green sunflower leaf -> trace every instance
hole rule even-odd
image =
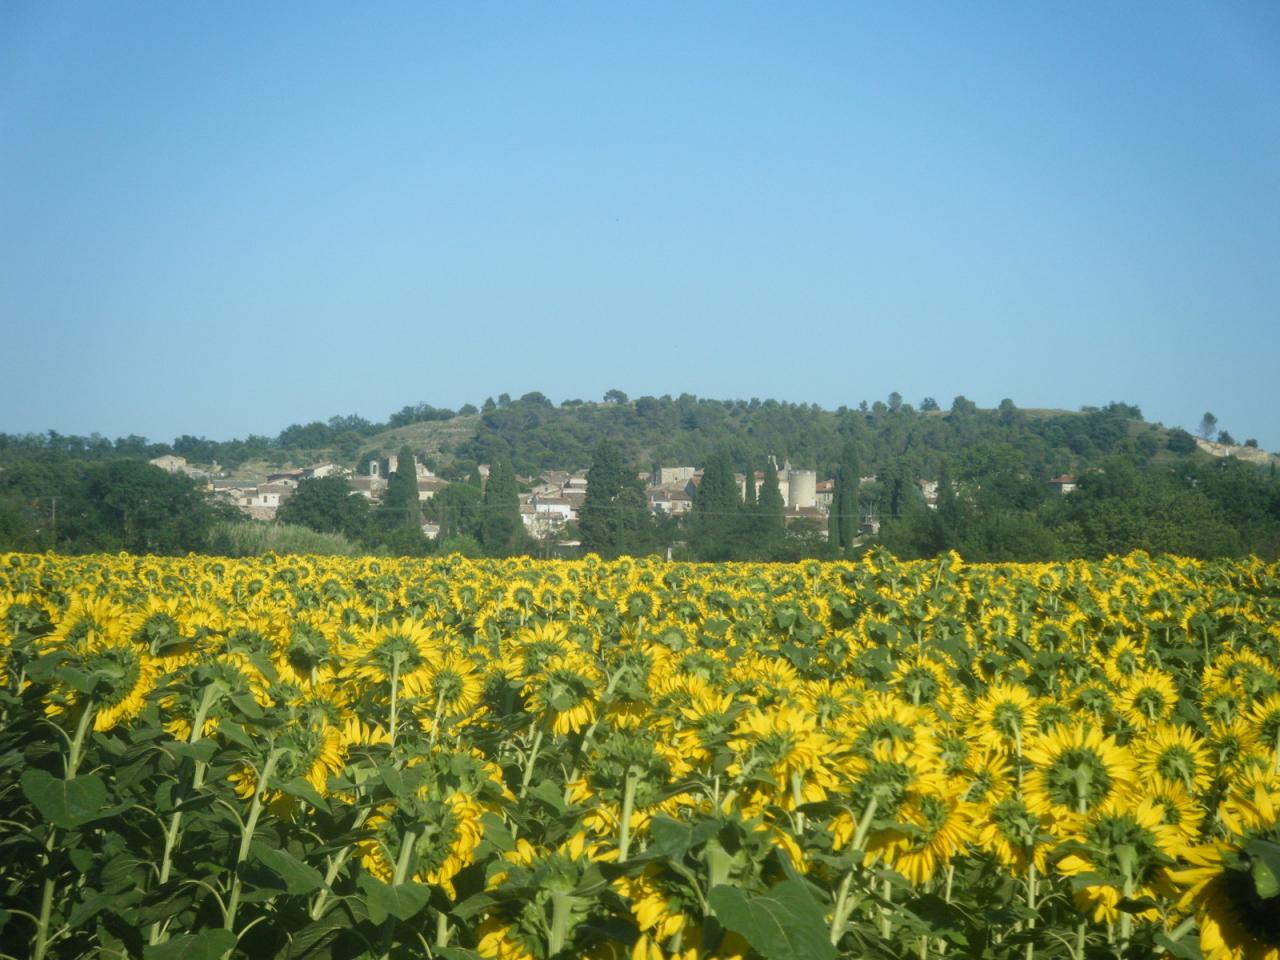
[[[373,923],[380,924],[389,916],[406,921],[411,919],[426,906],[430,897],[430,891],[427,886],[413,883],[394,885],[386,884],[367,874],[362,874],[357,883],[364,894],[369,916]]]
[[[145,960],[218,960],[228,951],[235,947],[237,940],[236,934],[221,928],[204,930],[195,934],[181,934],[162,944],[146,947],[143,955]]]
[[[766,960],[833,960],[837,955],[829,940],[829,933],[822,909],[801,881],[787,880],[773,887],[764,895],[749,897],[735,887],[720,885],[710,890],[709,901],[719,922],[725,927],[739,934]]]
[[[45,820],[62,829],[73,829],[111,812],[106,809],[107,791],[105,783],[96,775],[87,775],[64,780],[39,769],[31,769],[23,773],[20,781],[23,792]]]

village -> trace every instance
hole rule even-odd
[[[399,469],[398,455],[392,454],[368,460],[359,471],[328,462],[270,473],[262,483],[224,477],[215,463],[209,471],[191,465],[181,456],[166,455],[149,461],[154,466],[204,482],[209,494],[238,508],[247,517],[264,522],[274,520],[279,509],[303,481],[336,476],[345,479],[351,494],[380,504],[388,485],[388,478]],[[520,516],[527,533],[543,541],[560,536],[566,527],[576,522],[587,493],[587,471],[547,470],[536,476],[518,476]],[[785,460],[780,464],[771,457],[778,476],[779,491],[784,504],[784,522],[788,527],[799,521],[810,521],[825,537],[835,486],[834,479],[819,479],[815,470],[796,468]],[[650,512],[678,517],[692,511],[703,470],[690,466],[661,466],[640,475]],[[415,457],[418,497],[424,505],[449,484]],[[872,498],[861,501],[859,534],[875,536],[880,532],[879,500]],[[937,508],[938,480],[919,480],[920,491],[928,509]],[[1049,481],[1050,487],[1060,495],[1075,490],[1076,477],[1064,474]],[[431,540],[440,533],[438,524],[424,521],[421,531]],[[753,500],[758,494],[765,474],[758,470],[751,478]],[[748,477],[741,473],[736,474],[739,496],[746,497]],[[482,485],[488,480],[489,464],[477,467]],[[873,475],[860,477],[860,486],[874,485],[877,478]]]

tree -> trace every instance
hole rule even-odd
[[[352,539],[361,540],[367,534],[370,515],[369,501],[365,497],[352,494],[345,480],[339,477],[330,477],[302,480],[292,495],[281,504],[276,516],[277,522],[301,525],[321,533],[340,533]]]
[[[483,495],[479,486],[466,483],[451,483],[435,494],[426,504],[426,512],[429,518],[440,526],[438,541],[442,542],[462,537],[479,540],[483,511]]]
[[[932,397],[926,397],[921,401],[920,410],[923,412],[931,412],[938,411],[940,408],[938,402]]]
[[[607,391],[604,395],[604,402],[612,404],[624,404],[628,402],[628,395],[621,390],[615,388]]]
[[[480,541],[487,553],[492,556],[504,556],[516,551],[524,542],[524,530],[519,511],[518,492],[513,468],[507,455],[494,458],[484,493]]]
[[[773,461],[767,460],[764,474],[752,515],[754,534],[758,552],[764,559],[774,559],[785,535],[785,519],[784,514],[785,504],[781,495],[777,471]]]
[[[187,477],[168,473],[145,462],[124,460],[89,465],[84,471],[81,487],[81,502],[71,529],[83,546],[106,550],[122,549],[137,554],[176,554],[203,549],[216,512]]]
[[[700,559],[710,561],[730,560],[736,546],[735,528],[741,505],[731,457],[726,451],[720,450],[710,456],[704,466],[703,474],[695,495],[691,517],[691,540]]]
[[[1180,428],[1173,428],[1168,431],[1166,443],[1169,451],[1180,454],[1189,454],[1195,451],[1196,447],[1195,441],[1191,434]]]
[[[1213,413],[1206,411],[1201,420],[1197,431],[1201,438],[1208,440],[1212,438],[1217,427],[1218,419]]]
[[[901,410],[903,402],[902,396],[898,391],[894,391],[889,394],[888,401],[888,408],[891,413],[896,413]]]
[[[597,447],[587,474],[587,491],[579,516],[579,531],[583,549],[611,559],[622,554],[643,552],[649,545],[649,516],[644,492],[634,472],[628,469],[616,444],[606,438]]]
[[[1228,430],[1222,430],[1218,432],[1217,441],[1218,443],[1226,445],[1235,445],[1235,440]]]
[[[846,441],[836,471],[831,509],[828,520],[828,541],[835,551],[847,550],[852,547],[858,528],[858,505],[860,482],[860,468],[857,446],[853,441]]]
[[[416,460],[412,449],[407,445],[401,448],[397,460],[397,468],[388,479],[388,485],[380,511],[385,527],[389,529],[399,526],[421,530],[421,510],[417,487]]]

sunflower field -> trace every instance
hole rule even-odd
[[[684,564],[642,559],[564,561],[291,557],[0,556],[0,948],[4,957],[271,958],[716,958],[1139,957],[1280,958],[1280,568],[1260,562],[1207,562],[1144,555],[1051,565],[967,565],[955,554],[908,564],[876,552],[860,563]]]

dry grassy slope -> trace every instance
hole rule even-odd
[[[1200,450],[1214,457],[1233,457],[1262,466],[1280,465],[1280,455],[1270,453],[1257,447],[1250,447],[1242,445],[1231,445],[1195,438],[1196,443]]]

